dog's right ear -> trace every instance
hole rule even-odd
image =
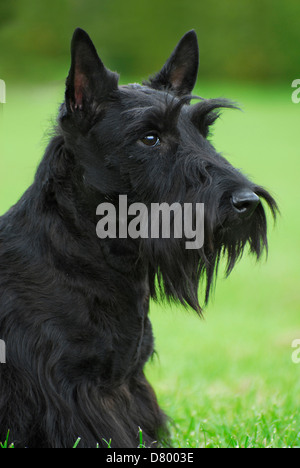
[[[195,85],[198,73],[199,59],[199,52],[197,36],[195,31],[192,30],[185,34],[177,45],[172,54],[159,73],[152,77],[149,82],[145,82],[146,85],[158,90],[173,91],[177,96],[181,96],[191,93]]]
[[[117,89],[118,85],[118,75],[112,72],[106,68],[100,59],[93,43],[86,32],[79,28],[74,31],[71,46],[71,68],[66,83],[66,89],[65,98],[68,111],[73,112],[77,110],[86,111],[94,103],[101,103],[108,97],[111,92]]]

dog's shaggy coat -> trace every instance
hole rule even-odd
[[[198,68],[198,47],[195,33],[191,31],[184,36],[160,72],[142,85],[118,86],[118,76],[104,67],[89,37],[81,30],[76,30],[72,43],[72,64],[67,81],[65,101],[60,110],[56,134],[51,140],[31,186],[16,205],[0,218],[0,338],[6,342],[6,364],[0,365],[0,440],[4,440],[9,429],[16,447],[72,447],[77,438],[81,438],[80,447],[105,446],[110,439],[112,447],[136,447],[138,443],[138,427],[142,429],[144,443],[148,446],[166,440],[166,419],[143,372],[144,365],[153,353],[153,336],[148,314],[150,296],[165,295],[199,311],[198,290],[200,277],[206,276],[206,300],[221,256],[227,255],[229,273],[247,245],[258,258],[267,244],[265,211],[258,197],[263,198],[275,215],[276,203],[268,192],[252,183],[215,151],[208,139],[209,128],[217,117],[216,108],[233,106],[229,101],[200,99],[196,105],[190,105]],[[105,200],[117,205],[119,194],[127,194],[129,202],[156,203],[188,202],[205,204],[205,244],[201,250],[184,250],[184,239],[99,239],[96,235],[96,206]]]

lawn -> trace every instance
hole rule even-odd
[[[214,143],[219,151],[258,183],[269,189],[280,205],[281,215],[275,228],[270,219],[269,238],[269,259],[259,264],[245,256],[228,279],[220,272],[215,292],[201,319],[192,312],[183,310],[181,306],[152,303],[150,311],[156,340],[157,357],[147,366],[147,374],[157,393],[161,405],[174,421],[171,427],[174,447],[300,447],[300,364],[293,363],[291,343],[295,339],[300,339],[300,266],[299,243],[300,222],[298,214],[300,157],[299,132],[299,119],[300,105],[292,104],[290,82],[283,86],[257,86],[221,83],[203,83],[197,91],[203,97],[227,96],[240,103],[244,111],[227,110],[215,126]],[[14,203],[31,182],[38,162],[42,156],[58,106],[63,96],[63,81],[49,85],[35,87],[7,85],[7,103],[0,113],[0,214]]]

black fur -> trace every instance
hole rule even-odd
[[[159,407],[154,393],[143,372],[144,365],[153,353],[153,336],[148,316],[149,298],[163,293],[166,297],[190,306],[201,313],[198,297],[199,280],[206,275],[206,301],[221,255],[227,255],[229,274],[247,244],[258,259],[267,244],[265,211],[261,202],[253,212],[233,209],[232,193],[247,189],[265,200],[275,216],[276,202],[263,188],[256,186],[218,154],[207,138],[210,127],[218,116],[216,109],[234,106],[230,101],[198,99],[196,105],[190,105],[198,67],[198,47],[195,33],[191,31],[184,36],[161,72],[142,85],[118,86],[118,76],[105,68],[87,34],[78,28],[72,40],[72,63],[67,82],[65,101],[60,110],[56,132],[37,171],[34,182],[18,203],[0,219],[0,338],[6,342],[6,364],[0,364],[0,440],[4,441],[8,428],[16,447],[72,447],[77,438],[81,437],[80,447],[104,446],[111,439],[113,447],[136,447],[138,443],[138,427],[142,428],[145,445],[162,444],[167,434],[165,416]],[[127,194],[129,202],[143,202],[148,206],[154,202],[201,202],[205,204],[205,244],[201,250],[185,250],[184,239],[99,239],[96,235],[96,208],[103,200],[118,204],[119,194]],[[159,136],[160,145],[147,147],[140,139],[150,134]]]

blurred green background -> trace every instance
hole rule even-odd
[[[64,81],[70,65],[69,50],[74,27],[82,27],[90,34],[104,63],[121,74],[121,83],[140,81],[160,68],[182,35],[189,29],[195,29],[199,39],[201,65],[195,93],[208,98],[224,96],[239,102],[244,112],[226,111],[214,128],[214,144],[234,165],[240,168],[254,180],[268,188],[277,200],[282,214],[275,229],[270,219],[269,235],[270,249],[268,261],[258,265],[246,255],[228,279],[219,277],[215,294],[205,311],[204,321],[176,306],[151,304],[151,314],[159,357],[147,366],[147,373],[157,392],[161,404],[174,421],[172,432],[174,445],[178,447],[263,447],[300,446],[300,365],[292,361],[292,341],[300,338],[299,172],[300,168],[299,127],[300,105],[292,102],[292,81],[300,77],[300,0],[238,0],[184,1],[174,0],[129,1],[113,0],[0,0],[0,78],[7,82],[7,103],[0,106],[0,214],[14,204],[32,180],[38,163],[41,158],[64,93]]]
[[[188,30],[194,28],[198,33],[201,47],[202,77],[272,81],[280,79],[292,78],[299,59],[298,49],[300,36],[299,27],[300,5],[298,0],[289,0],[285,2],[278,0],[230,0],[226,2],[219,0],[204,1],[158,0],[50,0],[43,1],[31,0],[0,1],[0,37],[1,45],[0,54],[1,72],[6,79],[14,77],[41,80],[47,80],[59,77],[68,60],[70,35],[75,27],[80,26],[87,29],[100,48],[101,54],[109,66],[126,75],[143,76],[159,67],[164,59],[167,51],[171,50],[178,38]]]

